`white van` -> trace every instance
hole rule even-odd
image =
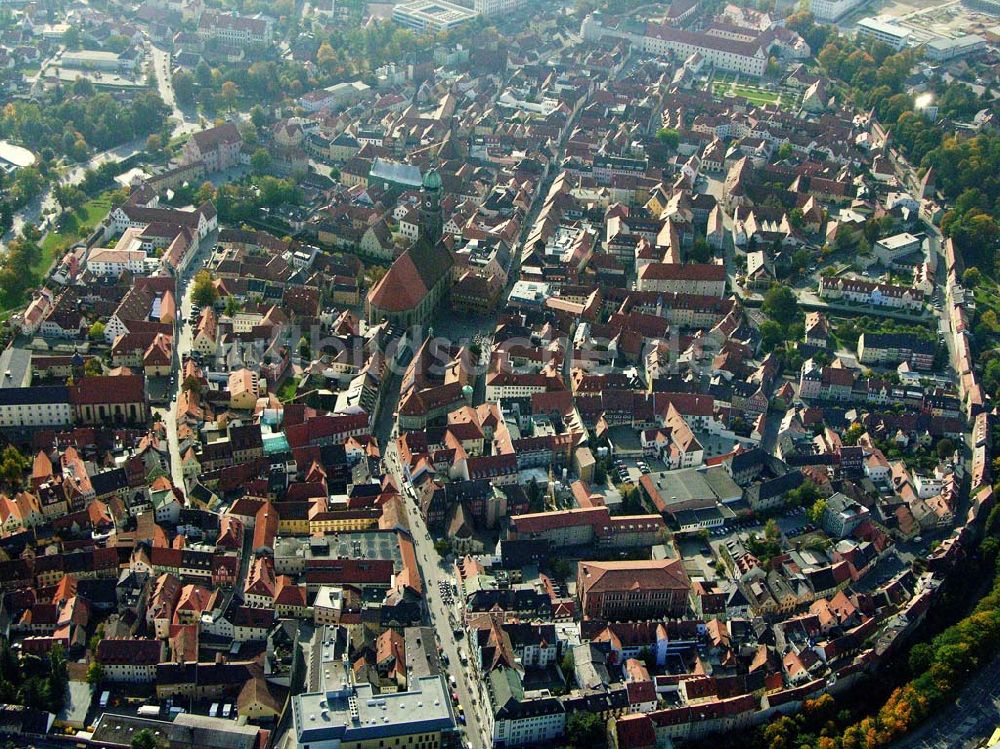
[[[209,717],[217,717],[219,710],[219,703],[213,703],[210,708]]]

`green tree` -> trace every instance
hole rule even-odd
[[[270,154],[267,150],[260,148],[255,151],[251,157],[251,167],[254,173],[258,175],[266,174],[271,169],[272,159]]]
[[[765,320],[760,327],[760,343],[762,351],[769,352],[783,345],[786,339],[784,329],[780,324],[772,320]]]
[[[963,285],[968,288],[975,288],[980,283],[982,274],[978,268],[973,266],[966,269],[963,274],[962,279]]]
[[[73,211],[77,210],[83,206],[87,199],[86,194],[80,189],[73,185],[58,183],[53,190],[53,196],[63,211]]]
[[[198,64],[195,69],[195,77],[199,86],[206,89],[210,88],[213,83],[213,71],[206,61],[202,60]]]
[[[660,128],[656,134],[657,140],[662,144],[669,148],[674,150],[678,147],[680,138],[679,132],[677,130],[670,128]]]
[[[605,722],[599,713],[582,710],[578,710],[567,715],[565,734],[568,744],[576,749],[589,749],[605,744],[606,738]]]
[[[8,445],[0,455],[0,475],[6,485],[14,489],[20,488],[22,486],[25,474],[30,466],[30,462],[17,448],[12,445]]]
[[[764,312],[781,325],[788,326],[798,318],[799,314],[798,302],[793,290],[787,286],[779,285],[774,285],[769,288],[764,297],[762,308]]]
[[[936,446],[936,451],[939,459],[946,460],[951,458],[955,451],[955,444],[951,439],[946,437],[939,440]]]
[[[793,154],[794,150],[790,143],[784,142],[779,147],[777,152],[777,156],[778,160],[785,160],[790,158]]]
[[[860,438],[865,432],[864,426],[859,422],[855,422],[848,427],[844,432],[842,441],[845,445],[852,446],[856,446]]]
[[[35,167],[26,166],[15,171],[14,192],[22,203],[29,201],[38,195],[41,191],[44,185],[44,179],[39,170]]]
[[[768,541],[778,541],[781,537],[781,532],[780,528],[775,520],[772,518],[767,520],[764,527],[764,538]]]
[[[554,578],[558,581],[566,581],[573,573],[573,567],[565,558],[559,557],[551,561],[551,568]]]
[[[932,665],[934,657],[934,649],[928,642],[915,643],[911,648],[908,659],[911,674],[915,676],[923,673]]]
[[[202,307],[207,307],[213,305],[218,297],[218,292],[213,283],[212,277],[208,270],[203,269],[196,275],[193,283],[192,296],[192,301],[196,304]]]
[[[655,672],[657,666],[655,652],[648,646],[644,646],[639,651],[636,657],[646,666],[647,670],[651,673]]]
[[[126,36],[119,34],[112,34],[104,41],[104,48],[112,52],[120,54],[126,51],[130,45],[130,40]]]
[[[95,355],[87,360],[84,366],[84,376],[97,376],[102,375],[104,371],[102,362],[100,358]]]
[[[827,507],[827,501],[824,499],[817,499],[808,511],[808,515],[812,524],[818,527],[822,525],[823,520]]]
[[[159,744],[154,733],[148,729],[141,729],[133,735],[130,744],[131,749],[158,749]]]
[[[704,237],[699,237],[694,242],[689,254],[690,260],[696,263],[707,263],[710,259],[712,255],[712,251]]]
[[[267,116],[265,111],[259,104],[255,104],[250,111],[250,119],[255,128],[260,129],[267,123]]]
[[[572,648],[567,646],[560,661],[560,667],[564,677],[568,679],[574,674],[575,662]]]
[[[81,44],[81,32],[79,26],[72,23],[63,34],[62,39],[63,44],[70,50],[76,50],[80,48]]]
[[[105,324],[98,320],[91,325],[88,331],[88,337],[93,341],[98,341],[103,339],[105,334]]]
[[[529,509],[532,512],[539,512],[543,511],[545,506],[544,499],[544,490],[533,477],[528,483],[526,487],[526,492],[528,497]]]
[[[194,103],[194,98],[196,82],[194,76],[188,71],[182,70],[174,74],[172,80],[172,84],[176,102],[184,107]]]
[[[434,548],[438,555],[443,557],[450,553],[452,546],[450,540],[444,538],[434,541]]]
[[[93,659],[89,665],[87,670],[86,679],[88,684],[95,686],[99,685],[103,679],[103,669],[100,663]]]
[[[232,81],[225,81],[222,85],[220,91],[220,96],[222,100],[230,110],[234,107],[239,93],[238,85]]]
[[[209,202],[215,200],[217,193],[215,187],[211,181],[204,181],[196,193],[196,200],[200,203]]]

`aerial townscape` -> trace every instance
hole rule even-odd
[[[0,749],[968,749],[1000,746],[1000,519],[992,449],[1000,418],[1000,0],[0,0]]]

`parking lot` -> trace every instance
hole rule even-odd
[[[800,507],[786,513],[782,516],[774,518],[782,532],[787,538],[791,538],[815,531],[815,526],[811,523],[804,507]]]
[[[608,479],[613,483],[637,485],[640,477],[655,471],[667,470],[663,462],[653,458],[639,457],[641,458],[619,458],[614,460]]]

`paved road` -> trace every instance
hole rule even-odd
[[[460,603],[456,598],[448,605],[441,594],[440,584],[450,586],[456,581],[448,568],[438,556],[420,510],[411,494],[398,459],[393,422],[399,396],[399,375],[393,375],[389,383],[373,429],[382,448],[385,467],[394,477],[404,496],[407,513],[425,588],[425,601],[431,626],[436,630],[440,645],[449,661],[451,673],[456,679],[455,691],[464,710],[467,722],[466,739],[474,749],[484,749],[493,745],[489,724],[484,718],[488,698],[483,680],[471,663],[463,666],[460,651],[468,652],[463,625],[461,637],[456,637],[454,630],[456,624],[463,624]],[[554,167],[541,186],[524,220],[508,282],[508,289],[515,282],[518,272],[521,248],[558,172]],[[577,118],[576,114],[565,129],[553,164],[560,164],[565,152],[565,143]],[[494,319],[481,320],[480,334],[489,335],[493,332]]]
[[[172,134],[175,137],[201,130],[200,117],[190,117],[178,106],[172,86],[172,74],[170,68],[171,57],[170,53],[157,47],[150,43],[149,47],[150,57],[157,83],[158,93],[165,104],[171,108],[173,117],[175,122]]]
[[[177,432],[177,398],[183,384],[180,371],[180,366],[186,355],[190,353],[193,340],[193,329],[189,321],[192,305],[191,293],[193,289],[192,278],[204,265],[216,243],[217,233],[210,233],[200,244],[197,254],[192,258],[185,271],[180,274],[177,281],[177,295],[180,300],[177,307],[179,317],[175,345],[175,357],[174,370],[176,376],[168,407],[154,409],[154,413],[164,420],[166,425],[171,471],[171,480],[175,486],[187,489],[184,481]]]
[[[492,739],[487,735],[481,712],[484,702],[480,689],[481,685],[470,669],[462,666],[459,651],[466,644],[454,635],[453,613],[444,602],[439,586],[441,582],[450,585],[454,579],[446,570],[446,566],[433,547],[433,540],[427,529],[420,511],[402,479],[402,470],[398,460],[395,440],[390,440],[385,446],[383,454],[386,467],[404,490],[405,505],[425,588],[425,601],[430,624],[434,629],[448,661],[451,675],[455,677],[456,685],[450,688],[457,693],[460,705],[464,708],[467,722],[466,739],[474,749],[484,749],[492,746]]]

